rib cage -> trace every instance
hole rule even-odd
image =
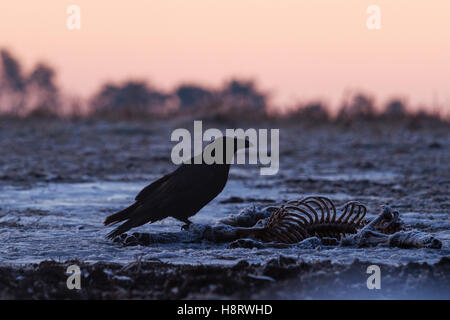
[[[366,207],[362,204],[356,201],[352,201],[345,204],[340,215],[337,215],[335,206],[329,198],[317,196],[319,197],[309,197],[296,201],[291,201],[281,207],[269,217],[264,227],[258,235],[259,240],[268,242],[297,243],[309,237],[316,236],[320,238],[328,237],[339,239],[346,234],[355,234],[365,223],[364,218],[367,211]]]

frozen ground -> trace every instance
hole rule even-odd
[[[210,264],[231,265],[246,257],[247,262],[254,263],[265,262],[281,254],[307,261],[329,260],[333,262],[348,263],[356,259],[377,263],[393,264],[411,262],[436,262],[443,256],[449,256],[450,232],[450,221],[447,214],[443,212],[423,214],[411,211],[402,213],[402,219],[408,224],[432,234],[443,241],[444,246],[442,250],[424,249],[410,250],[394,248],[369,248],[325,247],[321,250],[311,249],[265,249],[253,250],[241,248],[228,250],[226,244],[216,244],[207,242],[196,244],[179,243],[175,244],[159,244],[147,247],[124,247],[114,244],[104,238],[108,230],[101,223],[107,213],[118,210],[132,200],[146,182],[100,182],[79,183],[48,183],[28,189],[5,188],[0,195],[2,207],[0,222],[0,248],[2,261],[21,264],[51,259],[62,261],[73,259],[95,262],[100,261],[129,263],[141,255],[144,260],[155,259],[175,264]],[[225,203],[233,196],[244,194],[255,202],[275,202],[279,199],[295,198],[295,194],[283,188],[252,188],[252,184],[241,180],[232,180],[221,195],[192,219],[194,223],[214,224],[218,220],[248,204]],[[174,219],[168,219],[160,222],[142,227],[136,230],[152,233],[179,231],[182,223]],[[343,194],[334,195],[326,194],[339,201],[350,200],[351,196]],[[267,197],[259,198],[261,193],[266,193]]]
[[[250,205],[266,206],[309,195],[326,195],[340,206],[348,200],[359,200],[368,206],[370,217],[377,213],[380,205],[388,203],[400,212],[402,219],[410,226],[432,234],[443,241],[443,249],[352,248],[324,247],[320,249],[227,249],[225,245],[209,243],[189,244],[160,244],[147,247],[122,247],[104,238],[109,229],[101,225],[105,217],[129,204],[141,188],[174,168],[170,161],[170,134],[173,129],[181,127],[192,128],[192,122],[148,123],[130,123],[84,122],[79,123],[49,122],[20,122],[2,120],[0,124],[0,144],[2,152],[0,159],[0,265],[20,266],[47,260],[65,261],[75,259],[86,262],[129,263],[139,258],[181,265],[208,265],[231,266],[242,260],[255,264],[263,264],[282,255],[308,264],[329,260],[333,263],[348,265],[356,258],[363,262],[396,266],[410,262],[425,262],[432,265],[445,257],[450,257],[450,168],[450,130],[447,125],[411,130],[401,125],[368,125],[346,128],[330,125],[311,128],[299,125],[283,127],[271,124],[271,128],[280,128],[280,172],[274,176],[259,176],[259,168],[251,166],[236,166],[232,168],[227,186],[220,195],[193,218],[193,222],[213,224],[219,219]],[[179,231],[182,224],[173,219],[137,228],[139,232]]]

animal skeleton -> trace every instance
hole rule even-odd
[[[270,216],[265,225],[255,236],[260,240],[266,242],[270,242],[275,241],[285,243],[296,243],[311,237],[340,239],[344,234],[353,234],[364,225],[364,220],[367,210],[365,206],[357,202],[350,202],[345,205],[342,214],[338,217],[335,206],[330,199],[323,197],[309,197],[302,200],[296,201],[291,201],[281,207]]]
[[[264,224],[261,223],[261,213],[255,214],[248,213],[241,216],[224,219],[217,226],[191,225],[189,230],[191,237],[186,237],[186,233],[180,234],[152,235],[135,233],[131,236],[135,239],[125,238],[121,239],[127,244],[140,244],[145,243],[186,241],[193,242],[204,240],[216,242],[237,242],[230,247],[245,246],[251,244],[256,240],[260,242],[260,247],[265,243],[289,245],[304,242],[313,238],[321,244],[327,245],[360,246],[375,246],[381,244],[392,246],[408,248],[412,247],[441,248],[442,242],[432,236],[416,230],[404,230],[398,211],[394,211],[388,206],[384,206],[382,212],[370,222],[365,219],[367,208],[359,202],[352,201],[345,204],[341,213],[337,214],[336,207],[329,198],[317,196],[319,197],[309,197],[296,201],[290,201],[283,205],[266,211],[267,218]],[[244,224],[252,227],[240,227]],[[251,239],[246,242],[242,239]]]
[[[356,201],[346,203],[340,215],[336,214],[336,207],[330,199],[325,197],[308,197],[298,201],[291,201],[282,206],[269,217],[263,228],[251,228],[238,230],[241,236],[246,235],[254,239],[265,242],[276,242],[290,244],[298,243],[312,237],[316,237],[322,240],[322,244],[340,244],[346,246],[375,246],[381,244],[386,244],[392,246],[407,248],[413,247],[436,248],[442,248],[442,242],[432,236],[415,230],[403,231],[403,224],[400,219],[398,211],[394,211],[388,206],[384,206],[382,212],[370,222],[364,219],[367,210],[364,205]]]

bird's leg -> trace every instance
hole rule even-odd
[[[181,230],[189,230],[189,228],[192,223],[193,222],[189,221],[186,217],[186,219],[180,220],[182,221],[186,223],[186,224],[181,227]]]

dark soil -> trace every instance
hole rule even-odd
[[[411,263],[399,267],[381,265],[381,289],[368,290],[366,282],[369,275],[366,271],[369,264],[356,261],[349,265],[335,265],[328,262],[309,264],[290,258],[281,256],[263,265],[250,265],[246,262],[242,261],[230,268],[207,266],[179,266],[155,262],[138,262],[125,266],[109,263],[88,264],[75,261],[60,262],[48,261],[19,268],[0,266],[0,298],[5,299],[220,299],[224,298],[239,299],[349,299],[385,299],[389,298],[414,299],[450,299],[450,260],[446,257],[434,265]],[[66,269],[71,264],[77,264],[82,272],[81,289],[68,289],[66,285],[67,278]]]

